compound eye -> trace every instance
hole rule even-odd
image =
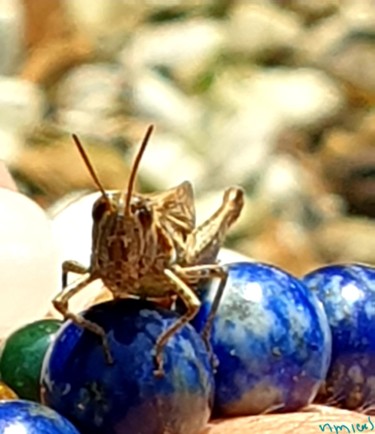
[[[101,220],[105,212],[109,210],[109,202],[104,199],[100,199],[94,203],[92,211],[92,217],[95,222],[97,222]]]
[[[148,227],[151,225],[152,221],[152,215],[151,211],[147,208],[146,207],[142,207],[137,210],[137,216],[143,228],[144,227]]]

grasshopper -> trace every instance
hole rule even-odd
[[[229,227],[238,219],[243,206],[243,190],[238,187],[228,188],[224,193],[222,204],[208,220],[196,227],[193,191],[190,182],[186,181],[165,192],[150,194],[133,193],[136,176],[141,159],[153,129],[152,124],[147,130],[131,169],[129,180],[123,191],[108,192],[103,187],[84,149],[77,136],[73,135],[75,143],[93,180],[102,194],[94,203],[92,211],[93,223],[91,260],[88,269],[74,261],[64,261],[63,266],[63,290],[53,299],[53,305],[64,317],[100,336],[108,363],[114,363],[105,332],[100,326],[70,311],[68,305],[69,299],[83,289],[94,280],[101,279],[103,283],[112,293],[114,298],[125,298],[130,295],[148,298],[180,297],[186,307],[186,312],[158,337],[155,346],[155,357],[157,365],[156,375],[163,375],[162,352],[168,340],[173,335],[196,315],[200,306],[197,290],[198,283],[203,279],[226,276],[225,272],[215,259]],[[68,271],[83,274],[80,278],[67,286]]]

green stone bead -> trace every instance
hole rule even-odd
[[[36,401],[40,401],[40,386],[39,382],[43,360],[47,350],[61,324],[60,321],[52,319],[44,319],[27,325],[11,334],[4,343],[0,357],[0,377],[9,387],[15,391],[20,398]]]

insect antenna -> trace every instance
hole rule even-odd
[[[112,208],[112,205],[105,190],[98,177],[91,162],[90,161],[88,156],[86,152],[77,135],[73,134],[72,136],[74,141],[83,160],[91,176],[102,195],[104,197],[110,208]]]
[[[124,194],[126,193],[124,212],[124,215],[130,215],[130,207],[131,195],[134,187],[137,171],[145,149],[147,145],[154,128],[154,125],[150,125],[147,130],[142,142],[139,150],[137,154],[133,163],[127,187],[125,189]]]

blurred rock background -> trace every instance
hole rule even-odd
[[[139,190],[144,192],[167,189],[187,179],[193,183],[197,199],[198,221],[207,218],[220,203],[223,189],[230,185],[242,185],[247,191],[247,206],[240,220],[231,233],[227,245],[256,259],[278,265],[298,275],[324,263],[352,261],[375,263],[375,5],[373,0],[201,0],[95,0],[0,0],[0,156],[9,166],[21,190],[47,209],[69,193],[95,189],[70,137],[73,132],[80,136],[106,188],[122,188],[126,182],[132,158],[148,125],[154,122],[156,130],[142,162],[138,178]]]

